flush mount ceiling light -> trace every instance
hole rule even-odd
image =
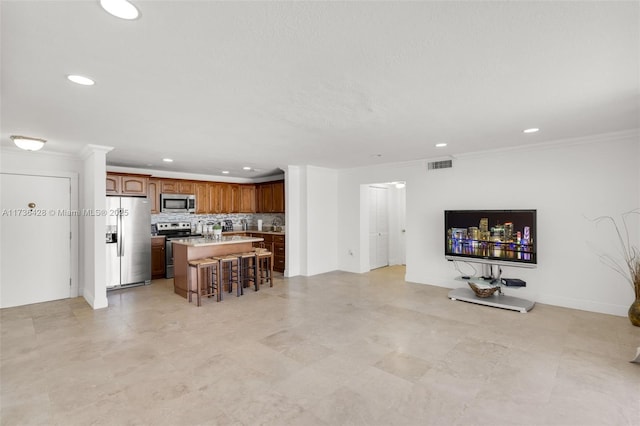
[[[529,128],[524,130],[523,129],[523,133],[529,134],[530,133],[535,133],[539,131],[541,129],[537,128]]]
[[[434,146],[438,148],[446,147],[447,145],[447,143],[439,143]]]
[[[79,75],[69,75],[68,74],[67,79],[77,84],[87,86],[91,86],[95,84],[95,81],[87,77]]]
[[[29,137],[13,135],[9,137],[12,139],[16,146],[24,150],[31,151],[37,151],[41,149],[45,144],[46,140],[38,138]]]
[[[169,158],[163,158],[162,161],[167,162],[169,163],[174,161],[173,159]]]
[[[139,12],[135,6],[126,0],[100,0],[100,4],[104,10],[112,15],[122,19],[129,20],[133,20],[139,17]]]
[[[247,171],[251,170],[251,167],[246,166],[242,168],[244,169],[242,170],[247,170]]]
[[[230,172],[226,170],[224,170],[220,173],[225,174],[229,174]]]

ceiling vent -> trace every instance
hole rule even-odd
[[[440,161],[428,162],[427,167],[428,170],[434,170],[441,169],[452,168],[452,160],[442,160],[444,161]]]

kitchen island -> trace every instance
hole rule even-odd
[[[188,261],[190,260],[224,255],[247,252],[251,251],[253,243],[261,242],[265,239],[258,237],[236,236],[224,236],[219,239],[206,238],[186,239],[180,239],[172,240],[173,247],[174,269],[174,292],[179,295],[186,298],[187,294],[189,276],[188,269]]]

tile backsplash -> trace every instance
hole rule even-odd
[[[279,225],[285,225],[285,213],[247,213],[225,214],[197,214],[175,213],[161,213],[151,215],[151,223],[156,224],[160,222],[190,222],[193,229],[198,221],[217,223],[226,220],[231,220],[235,226],[240,227],[242,219],[246,219],[249,228],[256,228],[259,218],[263,221],[264,226],[270,226],[273,222],[275,218],[279,218]]]

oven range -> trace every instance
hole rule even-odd
[[[199,238],[203,236],[200,234],[191,234],[191,224],[188,222],[162,222],[157,224],[157,231],[158,235],[165,235],[166,274],[166,278],[174,278],[174,268],[172,248],[172,240],[178,239]]]

